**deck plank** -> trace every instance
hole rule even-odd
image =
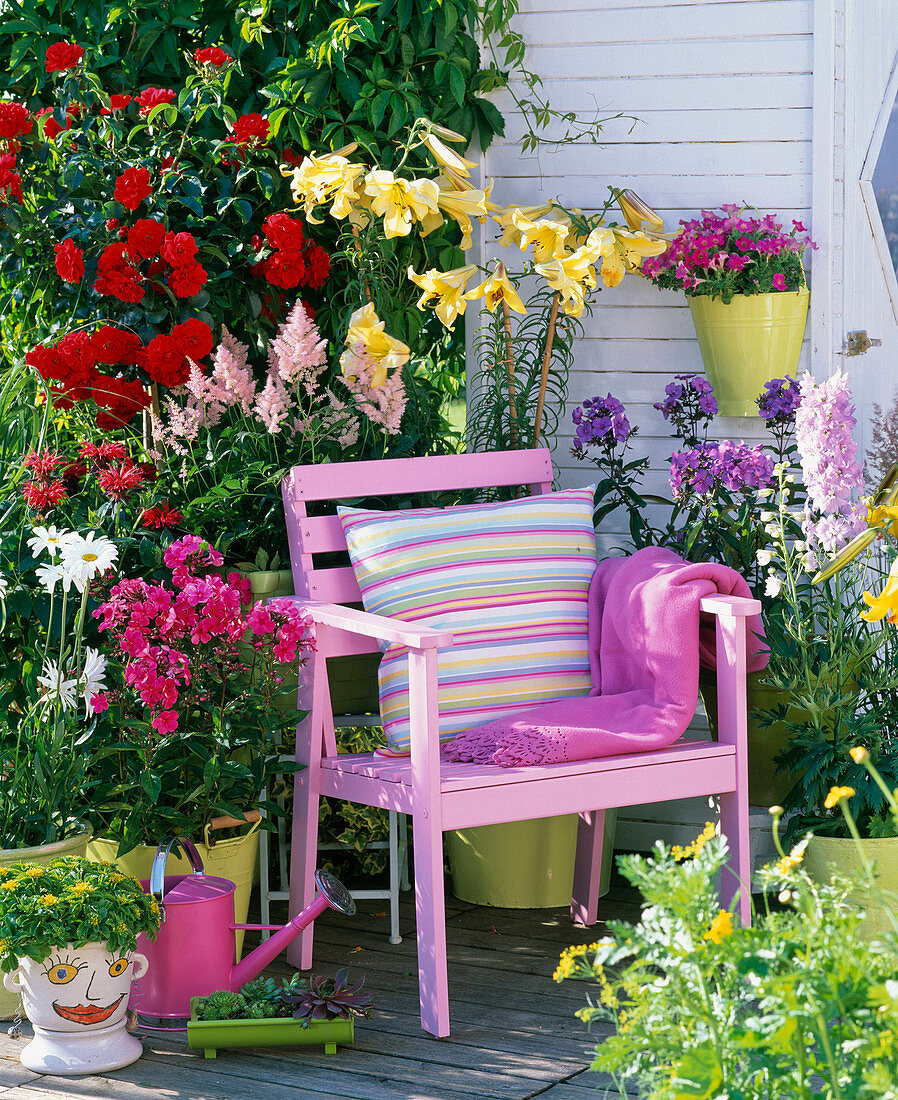
[[[317,1100],[336,1097],[355,1100],[572,1100],[619,1098],[608,1077],[588,1071],[594,1045],[609,1031],[606,1024],[589,1031],[573,1014],[585,1001],[585,988],[576,982],[553,983],[552,974],[563,946],[595,940],[604,929],[573,926],[565,909],[518,911],[477,907],[447,896],[452,1035],[439,1041],[420,1030],[413,897],[406,892],[401,902],[402,945],[389,945],[384,901],[363,900],[354,919],[327,912],[316,923],[315,968],[327,974],[346,964],[353,973],[364,973],[375,998],[376,1015],[357,1024],[355,1044],[330,1055],[309,1047],[220,1051],[215,1061],[187,1048],[183,1034],[143,1033],[145,1056],[132,1066],[107,1075],[76,1078],[40,1076],[23,1069],[17,1061],[22,1044],[0,1031],[0,1100],[156,1100],[160,1096],[183,1100]],[[631,919],[639,915],[635,893],[618,884],[603,902],[605,915]],[[285,976],[293,971],[281,957],[265,973]],[[286,905],[274,906],[273,919],[286,918]]]

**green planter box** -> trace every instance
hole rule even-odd
[[[353,1018],[315,1021],[304,1027],[302,1021],[290,1018],[211,1021],[196,1020],[197,1002],[200,998],[191,998],[191,1017],[187,1027],[188,1047],[203,1050],[206,1058],[216,1058],[217,1048],[263,1047],[308,1045],[324,1045],[325,1053],[336,1053],[337,1044],[351,1044],[354,1039],[354,1022]]]

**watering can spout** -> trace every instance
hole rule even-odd
[[[312,903],[237,964],[231,971],[231,989],[237,991],[245,984],[257,976],[309,925],[327,908],[332,908],[346,915],[352,915],[355,911],[355,904],[349,892],[336,877],[323,870],[317,870],[314,875],[319,891]]]

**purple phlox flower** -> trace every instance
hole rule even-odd
[[[733,203],[725,203],[721,205],[721,209],[726,215],[731,217],[736,215],[741,208],[739,204]]]
[[[837,549],[862,529],[865,521],[865,508],[856,501],[864,491],[862,467],[857,460],[857,444],[851,435],[857,423],[847,376],[840,371],[819,385],[807,371],[800,380],[800,400],[795,417],[796,437],[808,500],[802,525],[810,547],[816,540],[828,554]]]
[[[795,232],[804,233],[808,232],[806,228],[800,220],[793,219],[792,222]]]
[[[795,378],[788,375],[784,378],[771,380],[766,383],[764,390],[757,400],[760,416],[767,421],[784,425],[794,423],[795,413],[801,400],[799,384]]]
[[[772,457],[764,453],[763,445],[747,446],[742,440],[738,444],[728,440],[718,443],[717,453],[713,466],[715,476],[726,488],[732,491],[763,488],[770,484],[773,476],[774,465]]]
[[[631,426],[623,404],[610,393],[604,398],[596,397],[585,401],[582,407],[577,407],[572,414],[572,420],[577,427],[572,449],[573,455],[582,456],[585,448],[593,443],[610,449],[619,444],[625,444],[637,432]]]

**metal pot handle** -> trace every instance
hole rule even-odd
[[[177,846],[188,858],[193,868],[193,875],[204,875],[204,864],[195,845],[189,838],[182,836],[173,836],[163,839],[156,851],[152,866],[150,878],[150,895],[156,900],[161,912],[161,920],[165,922],[165,910],[163,900],[166,862],[172,847]]]

